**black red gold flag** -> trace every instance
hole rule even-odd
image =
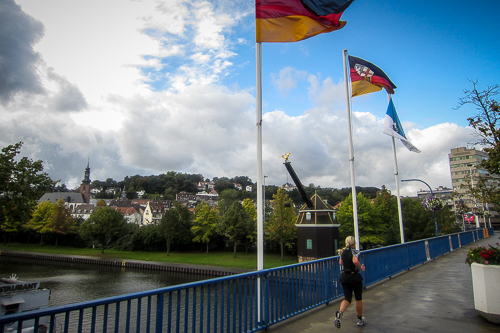
[[[372,63],[356,57],[348,56],[349,62],[351,83],[352,87],[352,97],[373,92],[379,91],[383,88],[385,88],[388,94],[394,94],[394,89],[398,87],[391,81],[384,71]]]
[[[342,12],[355,0],[256,0],[256,42],[294,42],[306,39],[320,34],[338,30],[344,27],[346,22],[340,20]]]

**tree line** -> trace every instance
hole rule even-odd
[[[220,200],[217,207],[213,208],[204,203],[198,204],[194,214],[185,212],[186,208],[179,204],[167,212],[159,225],[140,227],[125,223],[124,216],[108,207],[99,208],[87,221],[73,220],[60,202],[50,207],[37,206],[37,200],[55,187],[58,181],[53,181],[43,170],[42,161],[34,161],[26,157],[17,158],[23,143],[20,142],[3,148],[0,155],[0,229],[6,242],[10,242],[11,236],[21,234],[20,240],[29,242],[31,236],[36,235],[42,243],[48,238],[57,245],[59,241],[76,246],[99,245],[102,249],[111,247],[119,249],[170,251],[171,246],[176,250],[192,250],[197,243],[204,247],[205,251],[230,245],[234,251],[240,246],[249,251],[255,242],[255,197],[255,192],[235,191],[233,183],[255,186],[248,177],[214,178],[215,188],[219,193]],[[459,100],[459,107],[470,104],[476,107],[477,114],[468,119],[479,138],[478,144],[489,154],[489,159],[482,162],[479,167],[488,171],[489,176],[481,178],[474,188],[469,188],[472,195],[479,200],[495,204],[498,211],[500,207],[500,188],[497,183],[500,176],[500,131],[498,121],[500,114],[499,104],[494,98],[500,91],[498,85],[490,86],[484,91],[477,90],[477,82],[473,82],[473,89],[464,91],[465,97]],[[383,185],[382,189],[358,188],[358,212],[360,231],[360,240],[364,248],[368,248],[399,243],[399,228],[396,199]],[[265,192],[266,206],[266,243],[269,249],[296,251],[296,229],[294,225],[297,214],[296,206],[289,203],[302,202],[298,190],[288,193],[278,186],[266,186]],[[197,192],[196,183],[206,180],[202,176],[169,172],[158,176],[137,176],[127,177],[120,183],[108,178],[103,184],[94,185],[125,188],[131,194],[144,189],[148,194],[173,199],[178,191]],[[420,201],[409,198],[402,198],[403,218],[406,241],[415,240],[434,236],[433,214],[425,211]],[[305,189],[309,196],[316,193],[333,205],[343,201],[336,214],[340,227],[341,239],[353,234],[352,201],[349,189],[330,189],[317,187],[311,184]],[[440,234],[448,234],[459,230],[454,214],[446,207],[436,215]],[[115,217],[120,217],[116,228],[95,230],[89,224],[95,225]],[[66,186],[59,186],[62,191]]]
[[[19,241],[30,242],[35,238],[42,245],[47,242],[72,246],[110,248],[125,250],[164,251],[169,255],[171,250],[182,251],[202,250],[207,252],[211,249],[231,249],[235,257],[238,250],[253,251],[257,238],[255,198],[241,196],[252,192],[235,190],[233,182],[252,184],[248,177],[214,179],[220,190],[218,206],[212,207],[204,202],[198,203],[193,214],[179,202],[174,202],[174,207],[166,212],[158,225],[139,226],[127,223],[122,213],[106,206],[102,200],[97,203],[99,207],[87,220],[73,219],[63,200],[56,203],[44,202],[37,205],[37,199],[56,184],[43,170],[42,161],[33,161],[27,158],[15,159],[23,143],[19,143],[2,148],[0,176],[0,202],[2,213],[0,217],[0,229],[4,236],[4,243],[10,243],[12,235],[16,235]],[[358,188],[358,211],[361,240],[364,248],[395,244],[399,243],[399,226],[397,218],[396,198],[383,186],[381,191],[375,188]],[[295,224],[302,199],[297,190],[289,192],[276,186],[268,186],[266,190],[265,229],[266,250],[281,253],[282,259],[286,252],[297,253],[297,232]],[[420,201],[412,199],[403,199],[406,241],[432,237],[434,231],[432,215],[425,211]],[[343,202],[337,211],[341,240],[353,233],[351,189],[322,189],[311,184],[305,189],[309,196],[315,193],[332,204]],[[202,178],[172,172],[159,183],[177,185],[176,190],[192,188],[192,184]],[[438,223],[442,234],[459,231],[454,214],[446,209],[438,214]],[[130,177],[132,186],[143,186],[155,183],[154,177],[134,177]],[[108,178],[106,185],[115,186],[114,182]]]

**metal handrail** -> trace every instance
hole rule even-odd
[[[343,296],[342,287],[337,283],[340,272],[337,256],[309,262],[190,283],[130,294],[32,311],[0,317],[0,333],[8,326],[15,329],[24,322],[30,320],[35,322],[35,331],[37,331],[39,318],[50,316],[49,332],[56,332],[56,327],[61,326],[61,332],[94,332],[98,331],[131,332],[140,332],[145,330],[150,332],[255,332]],[[371,269],[363,272],[365,287],[375,283],[485,237],[493,233],[493,229],[479,229],[475,230],[360,252],[360,260],[369,263]],[[257,284],[260,279],[262,283],[261,294],[259,298]]]

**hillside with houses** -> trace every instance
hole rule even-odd
[[[148,193],[143,189],[133,192],[125,187],[144,186],[150,182],[145,183],[144,178],[150,179],[157,176],[125,178],[121,185],[111,179],[106,182],[90,181],[90,166],[87,164],[82,182],[79,188],[73,192],[62,191],[45,193],[37,203],[48,201],[55,204],[60,200],[64,200],[66,207],[70,210],[72,218],[87,220],[94,211],[102,206],[108,206],[122,213],[128,222],[142,226],[153,224],[157,226],[163,216],[173,205],[174,201],[179,202],[193,213],[197,204],[204,202],[211,207],[216,207],[219,199],[219,194],[216,190],[216,181],[198,181],[193,192],[179,191],[172,200],[164,199],[169,196],[156,193]],[[224,190],[231,189],[240,192],[248,192],[242,197],[252,197],[253,185],[249,184],[232,183],[224,177],[222,184],[218,186]],[[188,188],[194,186],[187,186],[185,179],[182,183]],[[288,189],[293,191],[293,186]],[[125,186],[121,189],[119,185]],[[164,192],[169,192],[167,188]]]

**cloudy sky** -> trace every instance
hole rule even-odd
[[[91,180],[111,178],[121,180],[128,175],[152,175],[171,171],[202,174],[205,178],[247,176],[256,181],[257,167],[256,156],[255,45],[254,2],[250,0],[164,0],[0,0],[0,147],[23,141],[22,155],[41,160],[50,176],[73,188],[81,182],[86,164],[90,158]],[[497,18],[500,4],[497,0],[485,0],[474,3],[456,0],[407,2],[396,0],[378,1],[356,0],[342,17],[348,22],[344,29],[296,43],[262,44],[263,126],[263,168],[267,184],[280,185],[290,180],[280,156],[290,151],[292,164],[304,184],[338,188],[350,186],[345,87],[343,75],[342,50],[347,48],[350,54],[373,62],[384,70],[398,87],[393,99],[409,140],[422,151],[419,155],[408,151],[400,142],[396,143],[400,177],[422,179],[435,188],[441,185],[451,187],[448,157],[451,148],[467,145],[475,140],[466,119],[476,112],[470,107],[455,109],[464,89],[472,88],[471,80],[478,80],[481,89],[498,83],[498,71],[500,31]],[[383,91],[352,98],[356,185],[395,188],[391,138],[381,132],[387,107],[387,95]],[[403,183],[401,195],[414,195],[424,184]]]

